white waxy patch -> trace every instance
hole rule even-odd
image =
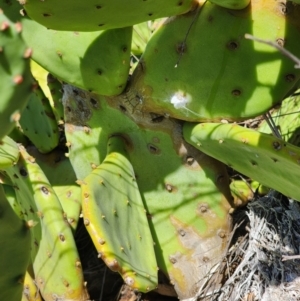
[[[184,109],[189,112],[197,116],[201,117],[200,115],[195,112],[194,112],[188,108],[187,109],[187,105],[191,100],[191,96],[188,94],[182,91],[177,91],[172,97],[170,101],[171,105],[172,103],[175,109]]]
[[[183,93],[178,92],[174,94],[171,99],[171,103],[173,104],[174,108],[178,109],[182,108],[186,108],[186,106],[189,100],[188,99]]]

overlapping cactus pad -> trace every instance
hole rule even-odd
[[[231,273],[231,266],[223,273],[218,271],[233,239],[231,214],[258,194],[265,194],[272,188],[300,202],[299,179],[300,175],[299,120],[300,98],[296,95],[281,102],[299,88],[300,68],[292,54],[300,58],[300,5],[283,0],[0,0],[0,248],[0,301],[81,301],[96,300],[89,277],[84,278],[86,265],[90,267],[90,255],[81,249],[82,241],[98,251],[98,261],[122,276],[127,288],[146,293],[152,290],[186,300],[215,298],[214,292],[222,291],[225,278]],[[282,115],[276,122],[284,139],[275,138],[262,126],[256,131],[238,126],[239,120],[247,125],[268,112]],[[238,172],[238,177],[229,177],[230,166]],[[101,300],[107,299],[102,286]],[[290,54],[283,55],[283,46]],[[40,85],[33,84],[33,76]]]
[[[284,140],[296,146],[300,146],[300,120],[299,116],[300,108],[300,96],[298,90],[296,94],[289,97],[284,100],[279,108],[274,110],[271,115],[274,123],[278,130],[283,140]],[[271,134],[272,132],[266,120],[263,120],[259,126],[258,130],[263,133]]]
[[[235,9],[242,9],[248,6],[250,2],[250,0],[210,0],[210,2],[214,3],[226,8]]]
[[[184,126],[184,136],[187,141],[200,150],[232,167],[232,168],[253,179],[290,197],[300,201],[299,179],[300,173],[300,148],[275,137],[242,127],[236,124],[229,124],[207,123],[200,124],[186,123]]]
[[[120,273],[128,285],[141,291],[146,292],[154,289],[157,285],[157,265],[154,250],[154,244],[148,223],[144,206],[136,181],[134,172],[126,153],[124,140],[120,137],[111,137],[108,142],[108,153],[103,163],[92,171],[93,172],[84,179],[82,185],[82,202],[84,222],[89,233],[100,256],[105,262],[109,268]]]
[[[9,137],[5,136],[0,143],[0,170],[4,169],[10,166],[13,166],[18,161],[19,155],[19,149],[17,143]]]
[[[51,107],[49,101],[37,83],[35,84],[37,85],[31,95],[20,119],[19,123],[21,127],[23,132],[30,140],[38,148],[41,153],[47,153],[54,149],[58,144],[59,139],[59,135],[58,126]],[[32,118],[33,115],[36,118]]]
[[[57,196],[64,212],[65,218],[70,225],[73,231],[75,231],[79,220],[79,216],[81,211],[81,190],[80,186],[76,182],[76,177],[72,166],[69,159],[65,155],[63,151],[59,149],[56,149],[49,154],[40,154],[36,147],[31,146],[26,149],[30,154],[35,158],[36,162],[45,174]]]
[[[278,51],[274,47],[245,39],[246,33],[278,43],[296,55],[300,55],[300,46],[298,42],[300,38],[300,7],[290,4],[284,4],[278,1],[261,0],[253,2],[243,10],[230,10],[208,2],[200,5],[197,10],[181,16],[170,18],[154,34],[148,44],[140,62],[133,75],[132,83],[129,88],[128,96],[130,100],[137,96],[142,100],[141,110],[167,114],[173,117],[189,121],[219,121],[223,119],[234,120],[240,120],[259,115],[264,112],[283,99],[299,78],[300,70],[294,69],[294,63]],[[283,13],[288,9],[289,14]]]
[[[20,220],[14,212],[6,198],[2,185],[0,185],[0,244],[2,248],[0,260],[0,267],[2,271],[0,275],[0,299],[3,300],[20,301],[21,299],[23,287],[22,282],[25,276],[25,272],[29,263],[30,257],[30,234],[29,230],[26,226],[24,221]]]
[[[57,30],[80,31],[96,31],[114,28],[124,27],[143,22],[143,21],[155,19],[172,15],[182,14],[190,10],[196,1],[194,0],[167,0],[163,1],[159,0],[146,1],[134,0],[129,0],[125,2],[122,0],[106,0],[102,1],[94,0],[83,1],[79,0],[73,1],[66,1],[62,2],[58,0],[51,1],[27,0],[18,1],[23,4],[30,17],[48,28]]]
[[[66,221],[66,217],[55,193],[44,174],[35,161],[33,157],[28,154],[22,146],[20,149],[21,156],[17,165],[7,168],[6,172],[10,178],[14,187],[17,201],[22,206],[22,212],[19,216],[26,221],[31,231],[31,247],[23,248],[31,252],[31,266],[29,270],[34,273],[36,283],[45,301],[52,301],[54,296],[68,300],[84,301],[88,297],[83,281],[83,276],[79,257],[71,229]]]
[[[23,37],[27,44],[31,46],[33,50],[33,54],[32,58],[43,67],[60,79],[81,88],[104,95],[113,95],[120,94],[123,90],[127,81],[129,68],[132,31],[131,27],[110,30],[99,32],[90,33],[76,32],[58,32],[50,30],[39,24],[29,19],[22,20],[24,26]]]
[[[133,209],[127,207],[125,197],[119,196],[119,210],[114,197],[123,192],[123,185],[133,185],[132,181],[135,177],[145,207],[154,246],[158,268],[170,278],[180,298],[189,298],[203,283],[207,270],[214,266],[222,256],[232,221],[228,215],[231,199],[228,176],[223,165],[193,148],[182,140],[180,124],[175,121],[153,114],[141,114],[135,107],[135,103],[127,101],[126,97],[110,98],[100,97],[66,85],[64,99],[67,142],[69,149],[69,156],[83,190],[83,206],[92,200],[97,199],[99,209],[90,208],[86,223],[91,234],[94,230],[91,225],[96,222],[108,233],[98,234],[95,244],[100,248],[99,239],[101,235],[116,236],[118,231],[129,231],[131,245],[141,243],[136,238],[136,229],[129,229],[113,230],[112,223],[122,219],[122,215]],[[109,162],[118,162],[119,153],[109,153],[107,158],[106,144],[112,134],[117,134],[126,140],[126,150],[134,171],[129,179],[123,176],[125,169],[119,171],[118,165]],[[118,244],[110,245],[116,253],[121,253],[121,246],[126,251],[126,242],[123,237]],[[91,223],[90,216],[97,213],[97,220]],[[147,231],[137,224],[138,232]],[[134,259],[130,264],[134,268],[136,264]],[[149,249],[140,249],[145,254]],[[114,216],[115,209],[118,216]],[[111,204],[107,201],[112,198]],[[134,215],[134,219],[140,220]],[[100,218],[104,215],[105,219]]]
[[[0,140],[11,131],[20,117],[21,112],[25,105],[31,92],[31,78],[29,60],[31,54],[31,50],[26,45],[21,37],[22,27],[21,23],[12,23],[3,12],[0,5],[0,88]]]

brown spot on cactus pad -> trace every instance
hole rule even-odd
[[[166,190],[170,193],[172,192],[176,192],[177,191],[176,187],[168,183],[166,183],[165,186]]]
[[[197,210],[200,214],[206,213],[207,212],[209,207],[208,208],[208,204],[204,203],[200,204],[199,203]]]
[[[233,40],[231,41],[229,41],[226,46],[229,50],[235,50],[239,48],[239,43],[237,41]]]
[[[48,195],[50,193],[47,187],[43,186],[41,188],[42,193],[46,195]]]
[[[60,233],[59,236],[60,241],[63,242],[66,240],[64,234]]]
[[[296,78],[294,74],[289,74],[285,76],[285,80],[288,82],[293,82],[295,79]]]
[[[241,94],[241,90],[239,89],[236,89],[232,90],[231,94],[236,97],[240,96]]]
[[[148,143],[147,146],[147,147],[150,152],[150,153],[158,155],[161,153],[160,149],[156,146],[152,144]]]
[[[278,141],[274,141],[272,144],[274,149],[276,150],[280,150],[281,149],[281,145]]]
[[[116,272],[120,270],[120,266],[117,260],[115,259],[111,260],[113,261],[107,261],[106,263],[107,265],[111,270]],[[125,278],[124,280],[126,281]]]

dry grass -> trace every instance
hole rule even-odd
[[[188,300],[239,301],[271,301],[284,300],[293,301],[300,300],[300,256],[298,255],[300,250],[300,208],[298,203],[287,198],[275,192],[271,192],[270,194],[264,197],[256,199],[249,203],[246,210],[238,212],[238,217],[228,245],[228,249],[222,262],[211,271],[206,286],[201,289],[196,297]],[[221,288],[215,289],[214,284],[219,282],[220,277],[223,277],[223,283]]]

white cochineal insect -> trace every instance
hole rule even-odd
[[[180,91],[178,92],[177,92],[172,96],[171,101],[170,101],[173,105],[175,109],[184,109],[189,112],[197,116],[201,117],[200,115],[195,112],[194,112],[188,108],[187,107],[186,105],[191,101],[191,97],[185,93],[181,91]]]

